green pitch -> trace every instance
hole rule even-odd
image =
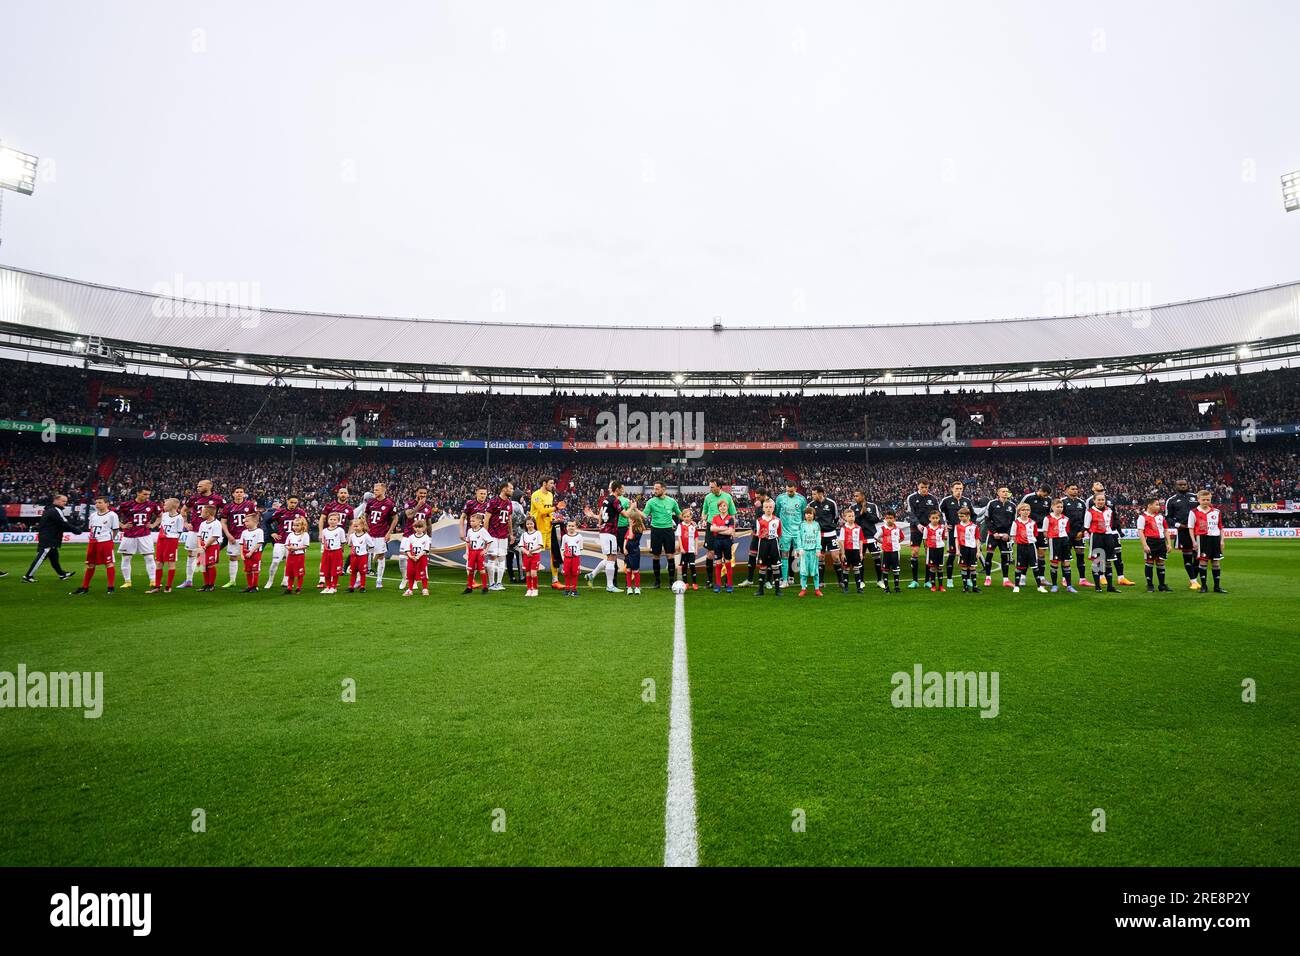
[[[660,865],[663,857],[675,599],[666,588],[636,598],[585,590],[577,601],[549,592],[461,596],[461,576],[439,572],[430,598],[402,598],[395,587],[359,595],[281,597],[278,592],[146,595],[140,559],[135,559],[136,588],[105,597],[102,570],[89,597],[72,598],[46,567],[35,586],[18,581],[32,549],[0,549],[0,672],[102,671],[103,715],[94,720],[73,709],[0,709],[0,864],[575,864]],[[754,599],[750,589],[685,596],[699,852],[701,864],[1273,864],[1300,864],[1300,767],[1294,757],[1300,721],[1300,657],[1296,637],[1300,548],[1291,542],[1229,542],[1224,596],[1190,593],[1180,564],[1169,568],[1173,594],[1148,595],[1140,585],[1119,595],[904,593]],[[893,707],[894,673],[924,670],[998,673],[997,717],[971,707]],[[1141,580],[1141,560],[1129,547],[1128,574]],[[1243,703],[1243,680],[1256,682],[1258,701]],[[66,548],[65,564],[79,572],[79,547]]]

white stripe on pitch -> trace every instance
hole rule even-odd
[[[698,866],[698,844],[689,685],[684,610],[684,595],[675,595],[675,609],[668,761],[668,779],[665,816],[665,840],[664,865],[685,867]]]

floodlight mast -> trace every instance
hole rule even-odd
[[[3,202],[3,194],[6,189],[25,195],[30,195],[35,191],[37,170],[39,161],[36,156],[24,153],[0,143],[0,222],[2,222]]]
[[[1284,208],[1288,212],[1300,211],[1300,170],[1281,176],[1281,181],[1283,193]]]

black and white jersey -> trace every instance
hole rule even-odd
[[[945,522],[950,529],[955,527],[959,520],[959,511],[963,508],[968,509],[973,519],[975,512],[975,507],[971,498],[963,496],[959,498],[947,494],[940,502],[938,508]]]
[[[1036,526],[1041,527],[1044,518],[1050,513],[1051,505],[1051,496],[1042,497],[1036,492],[1032,492],[1022,497],[1021,504],[1030,504],[1030,516]]]
[[[868,501],[860,505],[855,502],[851,507],[854,512],[858,525],[862,528],[864,540],[874,540],[877,536],[877,528],[883,521],[883,514],[876,503]]]
[[[820,502],[814,499],[809,501],[809,507],[813,508],[815,520],[822,531],[823,535],[832,534],[837,530],[839,521],[839,509],[833,499],[825,497]]]
[[[923,526],[928,525],[931,512],[938,510],[938,502],[933,495],[927,493],[923,494],[918,491],[908,495],[904,506],[909,522],[914,526],[918,525]]]
[[[1164,510],[1167,519],[1176,528],[1189,527],[1189,521],[1192,510],[1197,506],[1196,497],[1188,490],[1187,492],[1177,492],[1166,500]]]
[[[1072,533],[1080,533],[1087,525],[1087,514],[1089,506],[1088,501],[1080,497],[1072,497],[1067,495],[1063,497],[1063,513],[1069,520],[1069,526]]]
[[[1009,499],[1004,502],[998,499],[994,499],[988,504],[985,520],[986,535],[997,534],[1009,534],[1016,515],[1016,504]]]

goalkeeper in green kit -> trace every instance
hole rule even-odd
[[[799,562],[800,582],[799,598],[805,596],[809,579],[813,580],[815,596],[819,597],[823,596],[820,586],[822,532],[821,527],[815,519],[815,512],[809,507],[804,513],[801,521],[797,526],[797,535],[792,555],[797,557]]]
[[[795,569],[792,565],[800,534],[800,526],[804,519],[804,514],[807,504],[806,498],[798,492],[796,483],[791,482],[786,485],[786,492],[774,498],[776,515],[781,521],[781,535],[779,541],[779,548],[782,561],[783,582],[786,587],[792,584]]]

